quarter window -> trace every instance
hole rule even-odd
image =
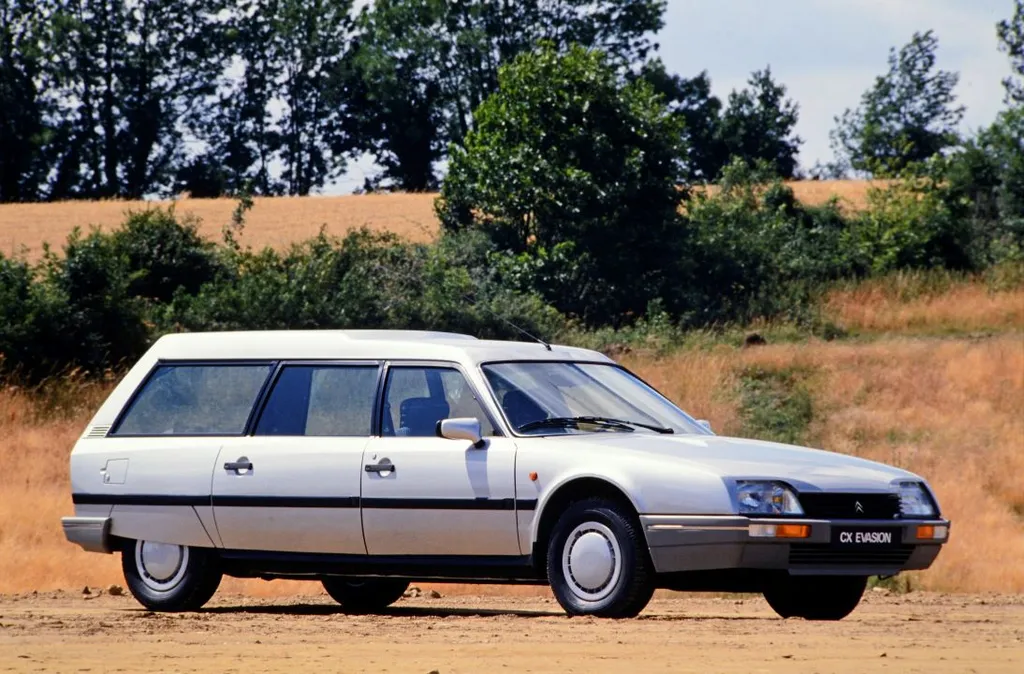
[[[403,436],[426,437],[435,436],[437,422],[445,418],[472,417],[479,419],[483,436],[494,436],[494,429],[468,382],[460,371],[452,368],[403,366],[390,368],[385,395],[385,403],[382,432],[384,436]]]
[[[182,365],[168,364],[158,366],[146,381],[113,434],[119,435],[161,436],[166,435],[239,435],[243,433],[254,404],[272,369],[271,363],[258,364]]]
[[[319,436],[369,436],[371,432],[372,415],[379,371],[377,366],[296,366],[285,366],[276,382],[255,430],[256,435]]]

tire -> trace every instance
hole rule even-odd
[[[835,621],[843,619],[858,606],[866,586],[867,578],[859,576],[787,576],[771,584],[763,593],[766,600],[776,613],[784,618],[797,617],[817,621]]]
[[[547,549],[547,575],[553,592],[559,603],[569,615],[589,615],[611,618],[634,617],[647,606],[654,592],[655,576],[645,540],[635,515],[631,510],[611,500],[595,498],[572,503],[557,521]]]
[[[213,549],[140,541],[131,541],[122,552],[122,567],[127,586],[132,595],[146,608],[154,611],[173,612],[198,610],[210,600],[219,586],[222,576],[217,554]]]
[[[357,613],[371,613],[383,610],[401,598],[409,585],[409,581],[380,578],[325,577],[321,579],[325,590],[346,612]]]

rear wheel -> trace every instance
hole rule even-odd
[[[131,543],[122,551],[122,568],[129,591],[146,608],[156,611],[191,611],[200,609],[215,593],[222,578],[218,555],[211,549],[139,540]]]
[[[772,583],[764,592],[764,597],[772,608],[783,618],[800,617],[810,620],[823,621],[833,621],[840,620],[850,614],[859,604],[866,586],[867,578],[858,576],[787,576]]]
[[[355,613],[366,613],[379,611],[389,606],[401,598],[409,585],[408,581],[379,578],[366,578],[324,577],[322,581],[323,586],[327,593],[347,611]]]
[[[654,570],[647,551],[646,542],[632,511],[613,501],[602,499],[588,499],[571,504],[558,520],[549,544],[547,560],[547,574],[555,597],[569,615],[591,615],[613,618],[634,617],[647,605],[654,591]]]

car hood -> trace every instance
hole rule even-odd
[[[893,480],[905,479],[920,480],[919,476],[891,466],[847,455],[785,444],[747,439],[707,435],[668,436],[637,432],[633,433],[602,433],[583,436],[572,436],[617,455],[665,461],[678,467],[714,474],[724,479],[759,479],[784,481],[801,491],[891,491]]]

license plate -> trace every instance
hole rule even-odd
[[[901,544],[901,529],[895,528],[849,527],[832,527],[832,544],[839,547],[861,547],[874,548],[895,546]]]

